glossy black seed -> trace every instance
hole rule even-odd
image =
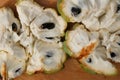
[[[120,10],[120,3],[119,5],[118,3],[116,12],[118,13]]]
[[[22,68],[18,68],[15,72],[16,73],[20,71],[21,69]]]
[[[81,9],[77,7],[73,7],[72,6],[71,11],[74,16],[76,16],[81,13]]]
[[[120,47],[120,42],[118,42],[117,43]]]
[[[55,39],[52,37],[44,37],[47,39]]]
[[[49,23],[45,23],[41,25],[43,26],[40,28],[45,29],[51,29],[55,28],[55,24],[50,22]]]
[[[87,60],[88,63],[91,63],[92,61],[91,57],[90,59],[89,57]]]
[[[65,40],[65,36],[63,37],[61,37],[60,40],[62,42],[66,41]]]
[[[12,29],[13,31],[17,31],[17,24],[16,23],[12,23]]]
[[[45,55],[48,59],[49,58],[53,56],[53,53],[51,52],[47,52],[47,54]]]
[[[117,57],[115,56],[117,55],[113,52],[110,53],[111,58]]]

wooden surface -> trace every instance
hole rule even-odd
[[[99,75],[95,75],[88,73],[81,69],[79,64],[76,60],[72,59],[68,59],[65,63],[65,65],[64,69],[63,69],[60,71],[56,73],[52,74],[37,73],[33,75],[30,76],[26,74],[24,74],[20,76],[13,80],[120,80],[120,76],[119,72],[118,75],[114,76],[107,76]],[[56,9],[56,1],[58,0],[34,0],[43,6],[47,7],[51,7]],[[16,10],[14,4],[16,1],[17,0],[0,0],[0,7],[7,6],[11,7],[14,11],[17,16]],[[119,71],[120,73],[120,64],[115,64]]]

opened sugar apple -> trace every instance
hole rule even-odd
[[[99,42],[99,34],[96,32],[91,32],[87,31],[83,25],[75,24],[74,27],[74,29],[70,31],[69,30],[66,34],[66,41],[64,42],[64,46],[65,45],[64,47],[65,51],[68,50],[67,53],[71,56],[75,57],[76,58],[80,56],[81,55],[80,52],[82,49],[86,48],[86,47],[91,45],[91,49],[89,50],[93,50]],[[65,49],[65,46],[67,47],[69,48],[67,49]]]
[[[57,5],[59,13],[60,13],[67,22],[81,22],[83,18],[87,15],[90,9],[89,1],[87,0],[58,0],[58,5]]]
[[[59,0],[58,3],[58,9],[59,13],[63,16],[66,21],[71,22],[82,22],[85,26],[87,28],[92,31],[97,30],[103,29],[107,29],[108,31],[113,32],[118,31],[116,30],[120,29],[120,24],[119,26],[120,20],[120,0],[68,0],[70,1],[66,0]]]
[[[21,75],[24,71],[25,70],[27,57],[26,53],[24,49],[24,48],[17,44],[12,44],[14,45],[9,46],[11,47],[7,46],[7,48],[3,50],[4,49],[0,49],[0,66],[4,65],[3,64],[7,66],[3,67],[6,69],[5,73],[6,71],[6,75],[8,75],[8,79],[14,78]]]
[[[59,70],[63,67],[63,63],[64,63],[66,59],[66,55],[62,49],[61,46],[61,44],[51,43],[47,43],[42,41],[36,40],[38,41],[35,41],[33,54],[29,60],[27,68],[27,72],[28,74],[32,74],[36,72],[37,71],[48,73],[52,73],[57,71]]]
[[[60,41],[60,36],[61,38],[64,34],[64,32],[67,26],[66,22],[64,21],[62,17],[57,15],[56,11],[52,9],[45,9],[42,13],[42,14],[37,17],[36,16],[36,20],[35,18],[34,20],[31,24],[30,26],[31,30],[34,35],[35,36],[39,39],[40,39],[47,42],[56,42]]]
[[[90,69],[99,74],[110,75],[116,75],[117,73],[117,68],[116,70],[115,66],[112,65],[107,59],[106,55],[106,51],[104,47],[99,47],[95,48],[92,52],[91,51],[89,55],[86,55],[80,58],[78,58],[80,62],[81,63],[86,67],[89,69]]]
[[[31,0],[23,0],[19,2],[16,5],[19,16],[20,19],[24,29],[24,26],[30,27],[30,29],[34,36],[38,38],[36,39],[38,39],[48,42],[56,42],[60,41],[60,37],[64,35],[64,30],[66,29],[67,25],[63,18],[62,17],[57,15],[56,11],[53,9],[44,9],[40,6],[36,4],[36,3]]]
[[[0,42],[1,44],[4,40],[4,43],[6,41],[10,42],[10,43],[19,41],[19,36],[18,35],[20,28],[20,24],[17,18],[16,19],[11,9],[9,8],[4,8],[6,7],[0,9],[0,28],[1,26],[0,31]]]
[[[24,72],[26,64],[27,56],[25,49],[17,42],[20,40],[19,35],[20,28],[20,24],[17,18],[16,19],[11,9],[9,8],[4,8],[6,7],[0,9],[0,28],[1,26],[0,31],[0,72],[2,79],[3,80],[8,80],[12,78],[14,78],[20,75]]]
[[[64,50],[71,56],[77,59],[81,64],[97,73],[107,75],[115,75],[117,72],[116,68],[108,61],[106,55],[106,51],[104,47],[100,46],[101,41],[100,40],[99,38],[100,36],[98,32],[91,32],[86,30],[83,25],[76,24],[72,30],[67,32],[66,37],[66,41],[64,43]]]

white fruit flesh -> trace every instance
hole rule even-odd
[[[96,72],[97,73],[107,75],[113,75],[117,74],[117,70],[116,69],[107,59],[105,53],[106,55],[106,51],[104,47],[100,47],[96,48],[92,53],[91,51],[90,55],[86,56],[81,59],[80,60],[81,63],[90,69]]]
[[[58,9],[62,16],[66,18],[65,19],[69,21],[70,22],[82,22],[85,26],[88,29],[92,31],[96,31],[97,29],[97,31],[101,29],[106,29],[110,32],[114,32],[118,30],[119,28],[120,30],[120,24],[119,26],[120,20],[120,9],[119,11],[120,0],[68,0],[70,1],[64,0],[60,0],[58,3]],[[74,10],[77,15],[78,16],[73,16],[72,12],[72,8],[74,7],[78,7],[75,9]],[[78,9],[77,8],[81,9],[81,13]],[[80,14],[77,14],[78,13]]]
[[[85,29],[83,25],[80,25],[76,26],[77,27],[73,30],[69,31],[67,37],[66,44],[73,53],[72,55],[75,57],[79,57],[80,55],[81,50],[92,44],[95,44],[93,48],[93,50],[95,46],[96,48],[96,46],[99,41],[98,38],[99,40],[99,34],[96,32],[90,32]]]
[[[10,8],[6,8],[4,7],[0,9],[0,25],[1,27],[5,27],[7,29],[11,32],[13,31],[12,28],[12,24],[15,23],[17,28],[15,32],[18,32],[20,28],[20,24],[17,18],[15,18],[14,14]]]
[[[32,0],[23,0],[19,1],[16,5],[18,14],[19,14],[20,22],[21,20],[22,25],[27,26],[29,26],[31,22],[32,21],[39,15],[42,13],[43,8],[35,2]]]
[[[30,59],[28,64],[27,71],[28,74],[31,74],[37,71],[42,71],[50,73],[58,70],[61,69],[66,58],[66,55],[65,54],[59,45],[55,43],[47,43],[42,41],[38,41],[38,39],[35,43],[34,49],[34,53]]]
[[[66,18],[69,18],[69,21],[72,22],[80,22],[87,14],[89,10],[89,4],[87,0],[68,0],[70,1],[65,0],[61,0],[61,2],[57,4],[59,5],[60,3],[61,7],[60,5],[59,10],[60,8],[63,13],[64,16],[65,14]],[[79,14],[75,15],[71,12],[71,10],[74,6],[74,8],[79,8],[80,10]]]
[[[101,24],[101,28],[105,28],[106,29],[110,32],[114,32],[120,29],[120,24],[119,26],[120,20],[120,12],[119,8],[117,12],[117,8],[118,8],[120,4],[120,0],[111,0],[111,1],[106,11],[106,15],[104,15],[104,17],[102,19]]]
[[[21,51],[21,54],[17,53],[11,55],[10,53],[6,51],[0,50],[0,67],[2,64],[3,63],[7,64],[6,65],[6,69],[7,71],[5,72],[9,72],[5,74],[7,75],[8,73],[8,77],[9,79],[14,78],[22,74],[25,69],[26,64],[25,61],[27,61],[23,58],[27,56],[23,56]],[[24,52],[23,54],[25,54]],[[17,50],[17,49],[16,48],[16,50]],[[19,50],[18,49],[18,51],[19,51]],[[19,55],[19,56],[18,57],[18,55]]]
[[[8,42],[11,43],[18,42],[19,41],[19,37],[17,33],[19,32],[20,28],[20,24],[17,18],[16,19],[11,9],[9,8],[4,8],[6,7],[0,9],[0,23],[1,21],[0,25],[1,29],[0,27],[0,43],[4,44]]]
[[[107,52],[107,57],[112,60],[116,62],[120,62],[120,31],[117,31],[117,32],[113,34],[103,32],[105,33],[103,34],[108,34],[108,37],[104,36],[106,35],[103,36],[104,40],[102,41],[104,46],[106,46]]]
[[[65,30],[67,25],[65,21],[63,20],[61,16],[58,16],[55,10],[51,9],[45,9],[42,14],[35,18],[33,22],[31,23],[30,28],[32,32],[34,35],[35,36],[39,39],[47,42],[56,42],[60,40],[60,36],[63,36],[64,34],[64,30]],[[46,25],[46,28],[42,28],[45,27],[41,24],[47,24],[48,23],[52,23],[53,25],[49,27],[53,27],[49,29],[48,30],[49,26],[48,25],[48,29]],[[52,39],[46,39],[48,38],[54,38]]]

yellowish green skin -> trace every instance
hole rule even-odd
[[[97,73],[83,65],[83,64],[80,63],[80,67],[85,71],[91,74],[97,74]]]
[[[66,54],[67,54],[72,57],[72,52],[67,46],[66,41],[63,42],[63,47],[62,47]],[[65,35],[65,40],[67,40],[68,35],[69,31],[67,31]]]
[[[70,22],[70,21],[69,17],[65,15],[62,9],[63,3],[64,5],[64,0],[58,0],[57,3],[57,7],[58,11],[64,19],[68,22]]]
[[[83,64],[80,64],[81,68],[85,71],[91,74],[100,74],[100,73],[98,73],[88,68],[88,67],[84,66]],[[105,76],[114,76],[118,74],[117,70],[116,73],[113,73],[113,74],[104,74]],[[101,74],[102,74],[102,73]]]
[[[62,64],[61,67],[59,69],[51,71],[48,71],[44,70],[44,73],[49,74],[53,74],[60,71],[60,70],[64,68],[64,66]]]
[[[52,71],[48,71],[46,70],[42,71],[43,73],[48,74],[53,74],[59,71],[65,67],[62,65],[61,64],[60,68]],[[28,75],[32,75],[36,72],[27,72]]]
[[[66,40],[63,44],[63,50],[70,56],[72,56],[72,51],[69,49],[68,48],[66,44]],[[83,64],[80,63],[81,68],[85,71],[92,74],[96,74],[96,72],[95,72],[92,70],[91,70],[83,65]],[[66,32],[65,39],[67,39],[68,33],[70,32]],[[73,28],[75,29],[78,25],[79,24],[75,24]]]
[[[92,74],[96,74],[96,72],[95,72],[92,70],[91,70],[83,65],[83,64],[80,63],[81,68],[85,71]],[[68,49],[65,42],[63,44],[63,48],[66,53],[70,56],[72,56],[72,52]]]
[[[48,74],[53,74],[59,71],[64,68],[64,64],[61,64],[61,65],[58,69],[49,71],[45,70],[42,71],[43,73]],[[32,75],[36,72],[28,72],[30,73],[27,72],[28,75]],[[66,57],[63,63],[66,61],[67,57]]]
[[[64,41],[63,45],[63,49],[68,55],[72,57],[72,53],[73,54],[71,50],[67,47],[67,45],[66,41]],[[79,26],[81,24],[76,23],[73,27],[73,30]],[[65,35],[65,40],[67,40],[68,38],[69,31],[67,31]]]
[[[70,56],[72,56],[72,52],[67,48],[66,43],[65,41],[63,44],[63,50]]]

